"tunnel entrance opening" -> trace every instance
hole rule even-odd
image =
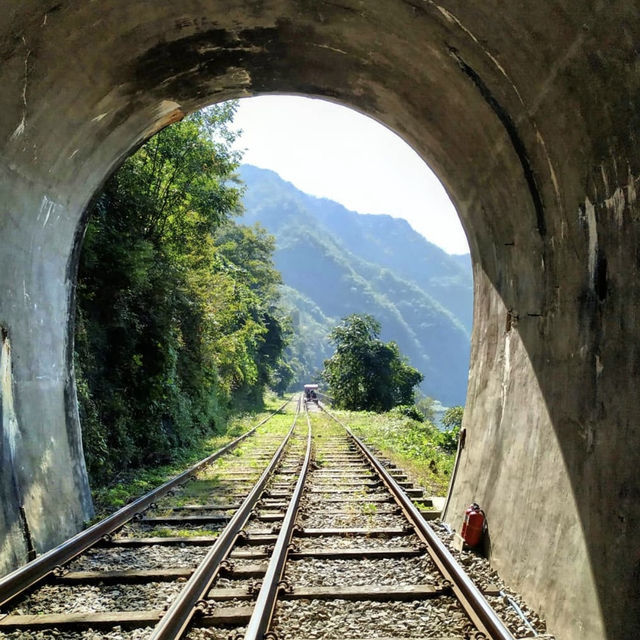
[[[637,463],[638,274],[631,265],[639,243],[637,191],[640,162],[636,141],[640,115],[636,46],[640,25],[635,4],[626,0],[598,4],[543,2],[535,7],[398,1],[374,3],[229,2],[218,0],[144,4],[59,2],[54,6],[31,0],[10,0],[0,34],[3,55],[0,183],[3,293],[0,297],[0,324],[10,329],[15,407],[21,437],[19,470],[41,491],[24,502],[37,547],[45,548],[77,529],[91,509],[77,443],[78,425],[68,402],[72,370],[69,354],[74,238],[88,200],[123,157],[163,126],[207,104],[235,97],[283,92],[326,97],[352,106],[395,129],[435,169],[453,198],[468,233],[474,265],[476,299],[467,420],[483,428],[468,432],[463,473],[452,490],[451,514],[461,513],[473,494],[491,514],[494,563],[533,603],[540,603],[552,629],[565,638],[630,638],[640,627],[636,596],[638,569],[629,559],[639,518]],[[506,316],[518,319],[506,336]],[[45,453],[56,465],[42,470]],[[14,500],[2,487],[1,503]]]
[[[277,301],[257,270],[250,286],[285,319],[296,317],[283,367],[295,366],[288,390],[298,389],[305,380],[318,378],[329,351],[328,334],[340,319],[354,313],[371,315],[382,324],[382,339],[397,342],[404,357],[424,375],[420,405],[428,420],[438,424],[447,407],[464,404],[467,383],[472,297],[470,256],[452,256],[425,239],[399,218],[352,212],[336,202],[304,194],[275,173],[243,163],[238,175],[246,186],[244,215],[235,221],[223,222],[237,200],[230,174],[237,161],[231,148],[249,146],[248,156],[277,169],[284,161],[316,181],[324,170],[334,176],[317,187],[330,196],[340,179],[344,198],[356,198],[362,190],[380,214],[388,210],[377,201],[385,199],[393,212],[420,210],[419,197],[430,199],[411,223],[441,237],[441,244],[467,248],[462,230],[455,228],[456,213],[438,180],[403,142],[382,126],[347,109],[322,101],[272,96],[251,102],[254,120],[248,132],[241,104],[225,103],[166,129],[148,142],[114,174],[83,218],[89,223],[81,256],[77,294],[75,374],[78,385],[84,449],[92,481],[101,484],[128,468],[170,459],[172,449],[224,422],[225,405],[236,406],[243,381],[230,379],[231,395],[210,382],[207,371],[213,368],[221,381],[229,377],[225,368],[204,359],[195,345],[214,333],[220,334],[209,346],[219,362],[229,359],[220,343],[233,338],[225,324],[225,303],[238,314],[248,291],[241,281],[233,282],[233,296],[222,301],[209,287],[226,288],[224,280],[209,281],[199,262],[217,274],[220,259],[242,272],[258,261],[270,270],[267,246],[271,241],[252,225],[259,224],[275,236],[275,263],[285,279]],[[450,461],[433,461],[432,491],[444,491]],[[422,191],[415,185],[405,186],[410,175],[429,183]],[[202,405],[201,395],[212,395],[221,410]],[[171,306],[172,288],[190,304]],[[276,99],[281,128],[269,117]],[[216,314],[216,327],[203,325],[205,315]],[[256,102],[268,109],[266,119],[256,116]],[[188,281],[197,278],[204,293],[197,293]],[[279,385],[279,372],[272,366],[271,378]],[[257,308],[250,312],[259,317],[269,312]],[[242,352],[233,355],[241,369]],[[262,141],[256,129],[269,132]],[[281,141],[277,156],[273,150],[277,139]],[[189,274],[186,279],[176,274],[176,269]],[[384,176],[386,187],[375,186]],[[192,433],[187,421],[199,426]],[[237,127],[244,135],[235,139]]]

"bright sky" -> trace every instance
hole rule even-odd
[[[349,209],[363,213],[386,214],[407,219],[414,229],[449,253],[468,253],[468,244],[455,209],[438,179],[416,153],[397,135],[379,123],[350,109],[321,100],[290,96],[262,96],[241,100],[234,122],[244,132],[236,147],[245,150],[243,162],[273,170],[304,192],[337,201]]]

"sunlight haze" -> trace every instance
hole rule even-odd
[[[364,213],[385,214],[406,219],[416,231],[450,254],[468,253],[467,240],[454,207],[439,180],[417,154],[397,135],[377,122],[350,109],[321,100],[290,96],[262,96],[241,100],[234,122],[244,132],[235,147],[245,150],[243,162],[272,170],[306,193],[335,200],[349,209]]]

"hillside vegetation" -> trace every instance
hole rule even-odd
[[[283,180],[274,172],[243,164],[239,173],[247,186],[244,200],[246,223],[258,222],[276,237],[275,263],[283,278],[282,304],[292,316],[294,335],[286,355],[295,372],[294,385],[299,385],[317,377],[332,350],[328,341],[329,333],[342,317],[355,313],[370,313],[382,326],[381,339],[396,342],[411,364],[423,374],[422,392],[448,405],[464,404],[468,372],[472,300],[470,260],[456,256],[450,256],[415,232],[406,221],[386,216],[357,214],[332,201],[309,196]]]
[[[85,455],[92,483],[104,485],[131,468],[170,463],[195,442],[224,432],[230,413],[261,408],[267,386],[281,391],[315,378],[334,352],[328,336],[340,319],[355,313],[371,314],[382,327],[380,355],[407,354],[416,381],[424,374],[423,391],[447,404],[462,404],[465,395],[469,350],[470,271],[465,259],[449,257],[410,229],[408,223],[385,216],[361,216],[329,201],[307,196],[269,171],[239,165],[240,155],[232,151],[234,102],[196,113],[159,133],[123,163],[91,205],[78,276],[75,367]],[[400,383],[393,403],[410,397]],[[245,215],[242,226],[234,220],[242,211],[243,190]]]
[[[407,364],[406,359],[400,352],[396,343],[392,342],[386,343],[379,339],[381,326],[372,316],[365,314],[353,314],[343,319],[329,334],[329,339],[335,347],[335,353],[325,361],[325,367],[322,373],[322,379],[328,383],[328,392],[335,407],[352,410],[371,410],[379,412],[387,411],[399,405],[414,405],[414,387],[422,381],[423,377],[419,371]]]
[[[235,105],[230,102],[193,115],[159,133],[124,163],[92,205],[79,267],[76,327],[76,375],[85,456],[92,484],[108,483],[129,468],[167,463],[180,458],[180,451],[207,436],[224,432],[229,412],[261,407],[265,389],[279,369],[285,329],[277,306],[280,277],[273,264],[274,240],[262,229],[237,225],[232,218],[240,212],[240,191],[233,179],[240,158],[229,149],[234,136],[230,128]]]

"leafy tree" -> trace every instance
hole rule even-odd
[[[294,378],[295,374],[293,367],[287,362],[281,360],[275,370],[273,375],[272,386],[273,390],[279,395],[282,396],[286,392]]]
[[[393,408],[393,412],[399,415],[404,416],[413,420],[417,422],[425,422],[425,418],[424,416],[417,406],[418,405],[412,404],[414,405],[399,405]]]
[[[428,396],[423,395],[418,392],[418,397],[415,404],[418,410],[422,415],[423,419],[433,423],[435,419],[434,399]]]
[[[235,135],[231,128],[236,103],[226,103],[192,115],[159,133],[127,160],[111,178],[92,206],[80,261],[77,295],[76,370],[86,458],[92,480],[105,482],[121,469],[168,460],[179,447],[201,435],[223,429],[228,412],[237,406],[258,405],[285,343],[276,311],[279,276],[273,265],[273,239],[263,230],[238,226],[231,219],[240,212],[241,190],[234,177],[241,157],[230,149]]]
[[[440,445],[446,452],[456,452],[460,431],[462,424],[464,410],[462,406],[456,406],[448,409],[444,414],[441,422],[446,431],[441,432],[440,441]]]
[[[338,326],[333,329],[329,336],[336,349],[335,354],[325,361],[325,368],[322,375],[328,384],[336,406],[353,410],[363,410],[386,411],[397,405],[413,404],[414,387],[422,381],[422,374],[407,364],[395,342],[384,343],[379,338],[381,326],[372,316],[363,314],[353,314],[344,318]]]
[[[455,406],[450,408],[445,412],[441,421],[442,425],[448,430],[456,428],[460,429],[462,425],[464,410],[463,406]]]
[[[275,239],[257,224],[252,227],[227,224],[219,229],[214,238],[221,271],[231,278],[229,282],[233,286],[226,291],[225,299],[217,301],[218,319],[223,313],[227,320],[218,324],[229,329],[220,333],[219,348],[224,369],[230,372],[229,378],[236,406],[242,407],[260,402],[265,385],[271,385],[274,372],[281,366],[281,355],[285,347],[288,333],[288,325],[278,307],[281,276],[274,266],[272,257],[275,247]],[[211,290],[210,297],[214,299],[221,294]]]

